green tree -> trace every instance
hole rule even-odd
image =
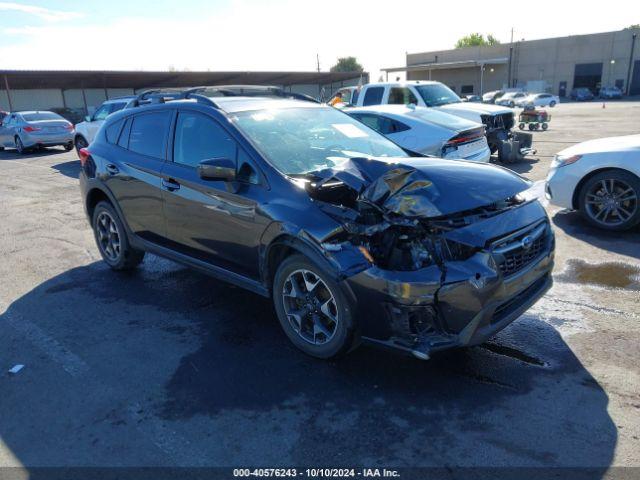
[[[640,29],[640,24],[633,24],[625,28],[625,30]]]
[[[499,40],[491,34],[488,34],[486,39],[483,34],[477,33],[470,33],[472,34],[463,37],[456,42],[455,48],[462,48],[472,46],[491,46],[500,44]]]
[[[352,56],[347,57],[343,57],[339,58],[336,64],[330,68],[330,72],[361,72],[364,70],[362,66],[358,62],[356,58]]]

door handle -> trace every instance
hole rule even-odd
[[[180,184],[174,180],[172,179],[162,179],[162,187],[167,190],[170,191],[174,191],[180,189]]]
[[[107,172],[112,175],[115,175],[119,173],[119,170],[115,165],[111,164],[107,164],[106,167]]]

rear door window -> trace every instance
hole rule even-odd
[[[418,104],[417,98],[409,88],[394,87],[390,89],[388,101],[387,103],[392,104],[398,104],[402,105],[411,104]]]
[[[364,106],[381,104],[384,91],[384,87],[371,87],[367,88],[364,96],[363,103]]]
[[[129,150],[139,154],[159,159],[164,159],[166,143],[172,112],[166,110],[156,112],[140,114],[134,117],[132,123],[129,138]]]
[[[353,116],[369,127],[384,135],[402,132],[410,129],[410,127],[398,121],[380,115],[370,114],[357,114]]]

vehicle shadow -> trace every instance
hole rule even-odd
[[[0,438],[11,454],[28,469],[33,465],[165,465],[170,462],[159,449],[169,441],[161,435],[167,424],[186,444],[168,443],[174,450],[208,452],[208,465],[345,465],[388,466],[461,467],[591,467],[581,478],[602,478],[612,461],[618,431],[608,413],[608,396],[551,325],[532,315],[525,315],[487,345],[439,354],[426,362],[363,346],[336,362],[312,359],[295,350],[281,330],[269,300],[149,255],[142,267],[132,274],[114,274],[100,262],[69,270],[45,282],[12,303],[0,320],[27,334],[12,343],[20,353],[45,339],[44,352],[64,345],[66,354],[34,356],[23,381],[0,376],[0,408],[11,415],[0,415]],[[139,440],[139,431],[154,432],[153,443]],[[81,362],[85,367],[64,371],[65,365]],[[30,385],[27,374],[37,376]],[[137,405],[132,419],[130,405]]]
[[[25,153],[21,154],[14,150],[10,149],[6,149],[0,152],[0,160],[17,160],[33,158],[45,157],[58,154],[65,152],[65,149],[60,149],[53,147],[49,147],[51,148],[46,148],[31,150]]]
[[[597,228],[591,225],[584,220],[577,211],[559,210],[552,218],[553,225],[560,229],[570,236],[574,237],[599,248],[635,258],[640,259],[640,225],[626,232],[612,232]]]
[[[501,163],[496,158],[495,164],[509,169],[517,173],[522,174],[529,172],[533,169],[534,165],[538,163],[540,159],[530,157],[526,157],[522,160],[517,162],[509,163]]]
[[[51,168],[68,177],[78,179],[81,168],[79,160],[74,160],[65,162],[50,166]]]

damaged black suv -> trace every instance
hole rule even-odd
[[[151,93],[140,96],[130,107],[109,117],[90,146],[81,151],[81,188],[85,207],[103,260],[116,271],[138,266],[147,251],[164,256],[273,299],[280,324],[293,344],[312,356],[327,358],[346,352],[363,342],[394,348],[424,359],[442,349],[481,343],[513,321],[542,296],[550,286],[555,240],[544,210],[538,201],[521,195],[530,185],[513,172],[496,166],[415,156],[339,110],[311,102],[291,99],[244,96],[203,88],[177,93]]]

